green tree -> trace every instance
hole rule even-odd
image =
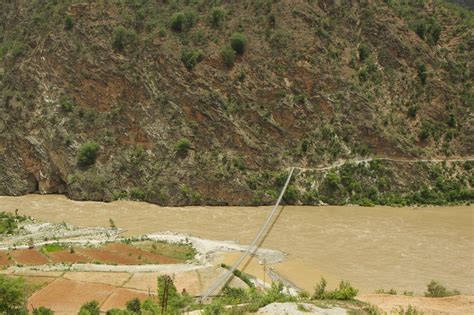
[[[185,138],[181,138],[183,139],[178,140],[175,147],[177,154],[181,156],[186,156],[191,147],[191,144],[189,140]]]
[[[141,304],[139,299],[137,298],[136,298],[129,300],[126,304],[127,311],[128,310],[132,312],[136,312],[134,313],[140,314],[141,310]]]
[[[118,51],[122,51],[126,46],[131,46],[136,45],[138,41],[138,37],[137,33],[133,30],[128,29],[122,26],[119,26],[114,29],[114,38],[112,43],[112,47],[116,50]]]
[[[211,13],[210,19],[212,27],[216,28],[220,26],[225,15],[224,11],[222,9],[218,8],[214,8]]]
[[[81,146],[79,150],[78,159],[78,164],[82,166],[89,166],[95,163],[100,147],[96,142],[92,141],[88,141]]]
[[[235,50],[228,46],[226,46],[221,50],[221,54],[224,64],[230,67],[234,65],[236,57],[236,53]]]
[[[240,33],[233,33],[230,40],[232,49],[238,54],[242,55],[245,51],[247,46],[247,39],[244,34]]]
[[[422,85],[424,85],[426,84],[427,76],[427,69],[425,64],[419,64],[418,67],[417,72],[418,70],[418,76]]]
[[[369,47],[364,43],[363,43],[359,45],[358,50],[359,60],[363,62],[364,61],[369,57],[370,53]]]
[[[65,22],[65,29],[67,30],[71,30],[73,27],[74,23],[72,17],[68,15],[67,17],[66,15]]]
[[[0,314],[10,314],[14,315],[19,314],[26,314],[27,312],[24,308],[25,298],[24,294],[25,290],[25,284],[23,278],[9,278],[3,275],[0,275]]]
[[[93,300],[82,305],[79,311],[79,315],[100,315],[100,311],[99,304],[96,300]]]
[[[190,50],[192,49],[185,48],[182,52],[181,60],[186,68],[191,71],[198,63],[202,61],[204,57],[204,53],[200,50]]]
[[[54,311],[51,310],[51,309],[43,307],[38,307],[40,308],[34,308],[32,313],[34,314],[32,315],[54,315]]]

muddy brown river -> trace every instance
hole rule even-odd
[[[283,210],[264,242],[263,247],[277,249],[288,253],[287,262],[274,267],[278,272],[299,286],[311,290],[321,274],[333,281],[346,278],[363,293],[370,293],[379,288],[389,289],[394,288],[401,292],[408,290],[422,295],[428,282],[435,279],[449,287],[458,289],[467,294],[474,294],[474,206],[405,208],[341,206],[308,207],[298,206],[286,206]],[[111,203],[87,202],[77,202],[58,195],[27,195],[19,197],[0,196],[0,211],[13,211],[18,208],[20,213],[52,222],[66,222],[81,226],[108,226],[111,217],[117,226],[127,230],[126,234],[135,235],[161,231],[172,231],[192,234],[200,237],[219,240],[236,240],[243,244],[250,243],[271,207],[162,207],[141,202],[119,201]]]

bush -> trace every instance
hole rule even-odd
[[[312,299],[326,299],[345,300],[349,300],[354,298],[358,294],[358,290],[352,287],[348,281],[341,281],[338,288],[332,291],[326,291],[326,287],[327,283],[325,279],[322,277],[320,283],[316,285],[314,295],[313,293]]]
[[[453,289],[455,290],[449,290],[438,282],[434,280],[432,280],[427,286],[427,292],[425,292],[425,296],[428,297],[445,297],[450,296],[459,295],[461,294],[459,290]]]
[[[112,47],[116,50],[118,51],[122,51],[126,46],[130,46],[135,45],[138,41],[138,37],[137,33],[133,30],[130,30],[122,26],[119,26],[114,29],[114,39],[112,43]]]
[[[418,76],[422,85],[424,85],[426,84],[427,76],[427,69],[425,65],[423,64],[419,64],[418,67]]]
[[[221,54],[224,64],[230,67],[234,65],[236,57],[236,53],[231,47],[227,46],[221,50]]]
[[[185,27],[185,18],[186,20],[184,13],[180,12],[174,14],[171,19],[171,28],[175,31],[183,31]]]
[[[204,57],[204,53],[200,50],[192,50],[185,48],[182,52],[181,60],[186,68],[191,71],[198,63],[202,61]]]
[[[35,315],[54,315],[54,313],[51,309],[43,307],[38,307],[40,308],[34,308],[32,314]]]
[[[82,305],[79,311],[79,315],[100,315],[99,303],[97,301],[93,300]]]
[[[0,275],[0,314],[23,314],[24,309],[25,295],[25,284],[22,278],[14,279],[16,278],[8,278],[4,275]]]
[[[138,314],[141,312],[141,304],[139,299],[137,298],[136,298],[129,300],[126,304],[127,311],[128,310],[134,312]]]
[[[65,22],[65,28],[66,30],[70,30],[72,29],[74,24],[73,21],[72,17],[68,15],[67,17],[66,15]]]
[[[225,14],[223,10],[219,8],[214,8],[211,13],[210,22],[211,20],[211,25],[216,28],[220,26]]]
[[[81,166],[89,166],[95,163],[100,147],[96,142],[92,141],[88,141],[81,146],[79,150],[78,160],[78,164]]]
[[[241,55],[245,52],[247,44],[247,38],[241,33],[234,33],[231,37],[231,46],[237,54],[241,54]]]
[[[408,112],[408,116],[411,118],[415,118],[417,114],[418,110],[418,106],[417,105],[413,105],[409,107]]]
[[[176,13],[172,16],[170,25],[171,25],[172,30],[180,32],[189,30],[189,29],[193,27],[196,21],[197,17],[196,13],[195,12],[191,10],[192,11],[180,12]]]
[[[182,138],[176,143],[175,148],[178,155],[182,156],[186,156],[191,148],[191,144],[189,140],[185,138]]]
[[[359,45],[358,50],[359,60],[363,62],[364,61],[369,57],[370,53],[369,47],[365,44],[363,43]]]

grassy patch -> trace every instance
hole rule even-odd
[[[197,252],[191,244],[185,243],[170,243],[162,241],[145,241],[136,243],[134,245],[144,250],[160,255],[171,258],[182,260],[189,260],[193,259]]]
[[[65,245],[57,243],[51,243],[53,244],[48,244],[41,247],[41,251],[42,253],[47,255],[49,253],[55,252],[67,249],[67,248]]]

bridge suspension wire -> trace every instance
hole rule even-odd
[[[262,239],[268,230],[269,227],[275,216],[276,216],[278,207],[289,184],[295,168],[292,167],[275,205],[253,241],[247,249],[228,271],[216,280],[203,294],[200,299],[201,302],[205,301],[208,297],[212,295],[220,286],[226,283],[230,279],[234,272],[245,259],[252,253],[257,250]]]

